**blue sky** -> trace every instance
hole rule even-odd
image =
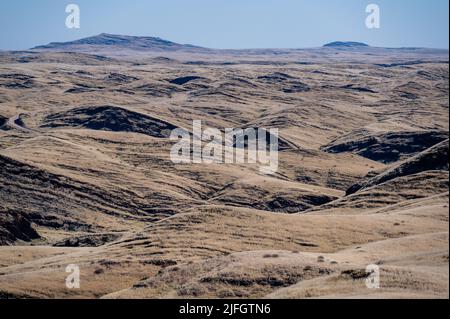
[[[186,43],[215,48],[293,48],[316,47],[328,42],[338,40],[348,40],[365,42],[375,46],[398,47],[410,46],[419,47],[449,48],[449,0],[244,0],[0,0],[0,49],[26,49],[34,46],[56,41],[67,41],[102,33],[155,36],[181,43]],[[78,4],[81,9],[81,29],[77,30],[65,28],[65,6],[70,3]],[[381,11],[381,29],[367,29],[365,25],[366,6],[371,3],[379,4]]]

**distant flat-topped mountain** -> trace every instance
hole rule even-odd
[[[77,51],[84,50],[90,50],[98,48],[121,49],[133,50],[137,51],[141,50],[148,51],[187,51],[206,50],[203,48],[187,44],[180,44],[162,39],[157,37],[149,37],[127,36],[102,33],[103,34],[69,42],[54,42],[47,45],[39,46],[32,49],[35,50]]]
[[[340,41],[336,41],[324,45],[324,47],[331,48],[365,48],[369,47],[369,45],[364,43],[358,42],[354,42],[350,41],[344,42]]]

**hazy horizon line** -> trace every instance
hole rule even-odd
[[[332,40],[321,45],[316,46],[294,47],[296,46],[288,47],[258,47],[236,48],[225,48],[211,47],[199,45],[194,42],[186,43],[181,43],[165,38],[158,36],[146,35],[128,34],[112,33],[106,32],[96,33],[97,34],[77,38],[72,40],[62,41],[53,41],[48,43],[42,44],[38,44],[34,46],[29,48],[17,49],[0,49],[0,51],[18,51],[33,50],[38,47],[56,43],[60,44],[74,42],[83,39],[95,37],[103,35],[116,36],[130,37],[141,38],[151,38],[160,39],[165,41],[169,41],[176,44],[194,46],[199,48],[215,50],[229,50],[233,51],[250,50],[291,50],[314,49],[323,48],[327,44],[335,42],[349,42],[362,43],[367,45],[371,48],[400,49],[425,49],[444,50],[449,51],[450,49],[449,47],[436,47],[414,46],[415,45],[407,46],[373,46],[368,42],[363,41],[359,40]]]

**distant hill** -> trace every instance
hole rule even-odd
[[[186,44],[180,44],[162,39],[157,37],[145,37],[131,36],[117,35],[102,33],[103,34],[69,42],[55,42],[45,45],[35,47],[31,50],[71,51],[75,51],[98,48],[123,49],[139,51],[188,51],[205,50],[205,49],[197,46]]]
[[[99,60],[108,58],[121,59],[132,57],[142,59],[162,58],[193,63],[200,60],[202,65],[215,60],[223,62],[225,55],[228,63],[232,60],[245,61],[259,64],[263,58],[267,64],[267,59],[274,60],[278,62],[294,61],[300,63],[315,63],[324,59],[328,61],[361,61],[374,63],[384,67],[398,66],[404,63],[422,63],[429,60],[448,62],[448,50],[408,48],[392,48],[372,47],[364,43],[356,42],[332,42],[316,48],[278,48],[234,49],[216,49],[187,44],[182,44],[155,37],[118,35],[103,33],[98,35],[68,42],[55,42],[35,47],[27,51],[22,57],[16,52],[0,52],[0,61],[10,61],[15,60],[21,63],[36,62],[40,59],[49,59],[50,57],[36,56],[40,54],[58,54],[63,53],[93,55],[95,60]],[[340,54],[334,54],[336,50]],[[87,58],[79,56],[83,59]]]
[[[31,50],[71,51],[75,51],[98,48],[123,49],[138,51],[198,51],[213,50],[210,49],[188,44],[181,44],[155,37],[148,37],[117,35],[103,33],[98,35],[77,40],[68,42],[53,42],[49,44],[35,47]],[[344,42],[336,41],[324,45],[323,47],[334,48],[366,48],[370,46],[366,44],[358,42]]]
[[[350,42],[352,41],[346,42],[336,41],[324,45],[324,47],[331,48],[360,48],[369,47],[369,45],[364,43],[358,42]]]

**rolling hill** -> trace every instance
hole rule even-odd
[[[448,92],[448,51],[428,49],[388,49],[348,43],[310,49],[213,50],[147,37],[102,35],[66,43],[54,43],[25,51],[0,53],[0,298],[449,298],[448,243],[448,139],[449,125]],[[169,137],[173,128],[192,129],[192,120],[200,120],[205,128],[279,128],[280,144],[278,169],[274,175],[264,175],[255,164],[188,163],[176,165],[169,155],[174,142]],[[381,269],[381,289],[369,289],[365,286],[366,266],[376,263]],[[68,264],[80,265],[81,289],[67,289],[65,282]]]

